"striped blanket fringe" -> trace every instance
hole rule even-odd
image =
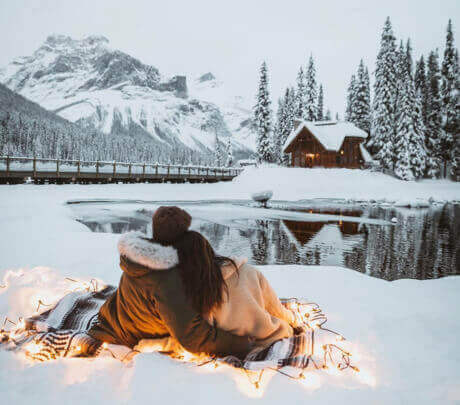
[[[97,321],[97,315],[102,304],[115,291],[115,287],[108,286],[99,291],[86,292],[78,291],[67,294],[52,308],[38,315],[22,320],[11,330],[0,329],[0,348],[24,353],[27,358],[38,361],[47,361],[60,358],[77,357],[111,357],[129,363],[141,350],[137,346],[134,350],[125,346],[103,343],[86,333]],[[359,371],[350,361],[350,354],[340,346],[338,341],[345,340],[341,335],[324,327],[327,320],[317,304],[294,299],[282,299],[282,303],[295,314],[297,327],[295,336],[280,340],[261,350],[252,352],[243,360],[233,356],[221,358],[205,358],[201,356],[187,356],[186,361],[190,361],[199,366],[211,363],[222,363],[251,372],[259,372],[259,378],[253,383],[257,386],[265,369],[275,370],[291,378],[303,378],[303,372],[310,366],[319,369],[332,366],[342,370],[349,368]],[[167,353],[175,358],[185,360],[183,353]],[[153,346],[157,339],[151,339]]]

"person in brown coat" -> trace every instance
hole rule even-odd
[[[187,267],[190,263],[181,263],[175,243],[186,235],[191,222],[191,216],[179,207],[159,207],[153,217],[153,240],[138,232],[133,232],[123,235],[118,244],[120,256],[120,266],[123,271],[117,290],[103,305],[99,311],[97,324],[90,329],[89,334],[100,341],[134,347],[143,339],[171,337],[179,342],[187,350],[193,353],[203,353],[222,356],[231,354],[243,359],[254,347],[253,339],[249,336],[238,336],[209,323],[203,316],[202,307],[197,308],[190,294],[190,286],[184,285],[184,274],[195,270]],[[218,268],[227,259],[214,257],[212,265]],[[209,306],[221,291],[219,284],[214,296],[207,295]],[[204,283],[201,287],[205,290],[209,286]]]

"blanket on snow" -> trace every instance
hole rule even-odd
[[[153,339],[145,340],[133,350],[124,346],[107,344],[93,338],[86,333],[97,320],[97,315],[102,304],[116,289],[112,286],[108,286],[98,292],[72,292],[66,295],[52,308],[40,314],[22,321],[22,325],[11,331],[0,330],[0,345],[7,349],[22,352],[28,357],[34,360],[43,361],[68,357],[94,357],[109,356],[124,361],[129,361],[138,353],[156,347],[161,351],[161,343],[166,339]],[[233,356],[203,361],[203,357],[199,356],[202,364],[212,361],[222,362],[238,368],[255,371],[270,368],[278,371],[289,366],[295,369],[300,373],[311,364],[316,368],[326,368],[329,362],[341,369],[349,367],[354,368],[350,363],[348,353],[337,345],[336,338],[343,339],[340,335],[323,327],[326,319],[317,305],[293,299],[282,299],[283,304],[295,314],[304,325],[298,328],[295,336],[277,341],[265,349],[250,353],[243,361]],[[183,358],[181,353],[168,352],[172,357]],[[194,362],[193,355],[190,360]]]

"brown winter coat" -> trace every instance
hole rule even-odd
[[[185,294],[179,272],[177,251],[172,247],[161,245],[153,242],[136,231],[121,236],[118,246],[120,254],[120,266],[123,271],[118,289],[104,304],[99,311],[98,324],[89,331],[92,336],[108,343],[123,344],[133,348],[141,339],[151,339],[172,336],[186,349],[191,352],[224,355],[232,354],[242,358],[253,348],[252,339],[244,336],[237,336],[212,326],[192,308]]]

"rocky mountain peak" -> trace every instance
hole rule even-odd
[[[207,72],[198,78],[198,82],[202,83],[203,82],[214,80],[217,78],[210,72]]]

